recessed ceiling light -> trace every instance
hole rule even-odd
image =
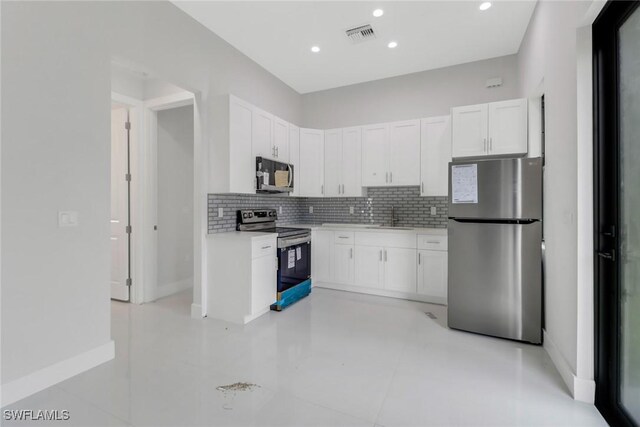
[[[482,11],[484,11],[488,9],[492,6],[492,3],[487,1],[480,4],[479,9]]]
[[[388,43],[388,48],[393,48],[397,47],[398,43],[394,41],[392,41]]]
[[[385,12],[381,9],[377,9],[373,11],[373,16],[376,17],[381,17],[384,13]]]
[[[312,52],[317,53],[321,50],[320,49],[319,46],[312,46],[311,49]]]

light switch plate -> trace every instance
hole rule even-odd
[[[313,206],[309,206],[309,213],[312,214],[313,212]]]
[[[78,211],[58,211],[58,227],[78,227]]]
[[[224,216],[224,209],[221,207],[219,207],[218,210],[218,217],[221,218]]]
[[[432,206],[430,209],[430,215],[432,216],[436,216],[437,214],[437,208]]]
[[[350,214],[354,214],[355,210],[353,206],[350,206],[349,208],[349,212]]]

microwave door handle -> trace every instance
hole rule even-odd
[[[292,165],[291,164],[287,164],[287,167],[289,172],[289,176],[288,187],[291,187],[292,183],[293,175],[292,169]]]

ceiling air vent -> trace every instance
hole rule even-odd
[[[368,40],[372,40],[376,38],[375,32],[370,24],[366,24],[352,28],[346,30],[346,34],[349,39],[355,44],[364,42]]]

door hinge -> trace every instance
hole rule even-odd
[[[127,278],[126,281],[126,286],[128,287],[132,286],[132,280],[131,278]]]
[[[128,174],[125,174],[125,180],[129,182],[130,182],[132,177],[130,173],[126,173]]]
[[[126,123],[125,121],[125,128],[126,130],[130,130],[131,128],[131,122],[127,121]]]
[[[127,234],[131,234],[132,232],[132,227],[131,225],[127,225],[126,228],[126,232]]]

